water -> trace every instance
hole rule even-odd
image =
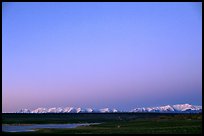
[[[26,124],[22,125],[3,125],[2,127],[2,131],[7,132],[23,132],[36,131],[37,129],[44,128],[75,128],[79,126],[88,126],[94,124],[100,124],[98,123],[85,123],[83,124],[32,124],[24,125]]]

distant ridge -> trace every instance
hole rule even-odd
[[[106,108],[96,110],[96,109],[89,108],[81,109],[83,108],[67,107],[63,108],[61,107],[55,108],[57,107],[51,108],[38,108],[34,110],[24,109],[22,109],[16,112],[17,113],[113,113],[126,112],[135,113],[137,112],[148,113],[146,112],[153,113],[151,112],[156,113],[201,113],[202,111],[202,106],[198,106],[187,104],[177,104],[175,105],[170,105],[155,107],[139,108],[135,108],[129,111],[121,111],[116,109],[112,109]]]
[[[202,106],[198,106],[187,104],[179,104],[175,105],[169,105],[157,107],[140,108],[136,108],[130,111],[133,112],[152,112],[167,113],[198,113],[202,112]]]

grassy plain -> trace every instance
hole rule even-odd
[[[3,134],[62,134],[202,134],[202,114],[179,114],[145,113],[87,113],[80,113],[76,114],[2,114],[2,124],[48,124],[52,123],[52,124],[75,123],[102,123],[98,125],[83,126],[75,128],[65,129],[39,129],[38,131],[30,132],[16,132],[18,133],[10,132],[3,132]]]

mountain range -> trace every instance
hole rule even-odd
[[[149,107],[135,108],[129,111],[119,111],[121,110],[107,108],[99,109],[86,108],[82,109],[83,108],[67,107],[63,108],[61,107],[55,108],[57,107],[51,108],[38,108],[34,110],[24,109],[22,109],[16,112],[17,113],[112,113],[127,112],[134,113],[136,112],[141,113],[139,112],[144,113],[144,112],[147,113],[147,112],[154,113],[198,113],[202,112],[202,106],[199,106],[187,104],[177,104],[175,105],[168,105],[156,107]]]

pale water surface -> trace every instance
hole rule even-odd
[[[94,124],[100,124],[98,123],[86,123],[82,124],[29,124],[13,125],[15,124],[9,125],[2,125],[2,131],[7,132],[23,132],[36,131],[37,129],[44,128],[75,128],[79,126],[86,126]]]

